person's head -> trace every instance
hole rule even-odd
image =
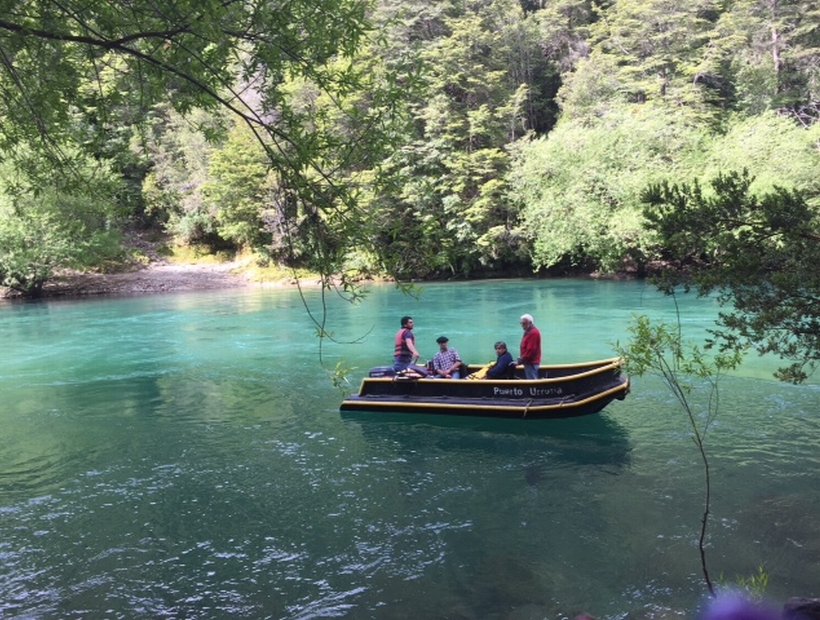
[[[494,348],[497,355],[502,355],[507,351],[507,347],[506,343],[502,341],[499,341],[495,343]]]
[[[412,329],[413,325],[413,321],[412,317],[408,316],[405,316],[401,318],[401,327],[406,328]]]
[[[448,338],[445,336],[441,336],[435,341],[439,344],[440,350],[444,351],[447,350],[448,344]]]
[[[533,324],[533,317],[529,314],[523,314],[520,319],[520,323],[522,327],[525,331],[529,329]]]

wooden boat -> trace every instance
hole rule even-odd
[[[392,367],[379,367],[371,369],[369,376],[363,379],[358,393],[346,397],[339,408],[343,411],[372,411],[407,412],[511,418],[544,419],[590,415],[600,411],[615,399],[623,400],[629,391],[629,379],[622,371],[622,358],[612,358],[596,361],[572,364],[541,365],[537,380],[525,380],[523,366],[515,367],[511,379],[461,379],[421,378],[392,373]],[[478,374],[487,366],[469,365],[467,373]]]

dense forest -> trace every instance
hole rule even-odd
[[[307,269],[347,281],[377,273],[401,279],[514,275],[573,270],[643,273],[653,263],[678,266],[675,282],[728,291],[734,302],[755,289],[744,315],[746,334],[799,317],[784,333],[805,340],[797,348],[820,351],[820,316],[812,307],[820,292],[815,265],[820,249],[820,7],[809,0],[408,0],[307,0],[296,3],[193,0],[84,3],[0,0],[0,283],[34,296],[60,268],[105,269],[127,260],[122,233],[136,229],[160,231],[176,243],[218,252],[252,253],[260,261]]]

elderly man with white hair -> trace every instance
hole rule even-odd
[[[524,332],[520,345],[519,356],[516,363],[524,365],[526,379],[537,379],[541,358],[541,336],[538,328],[534,325],[533,318],[530,314],[525,314],[521,316],[520,322]]]

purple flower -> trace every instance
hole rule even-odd
[[[736,594],[720,596],[709,604],[702,616],[702,620],[781,620],[781,615],[778,610],[766,604],[752,602]]]

